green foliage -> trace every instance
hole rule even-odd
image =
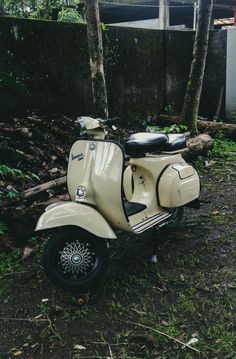
[[[20,94],[24,96],[28,96],[28,91],[24,85],[17,80],[11,75],[8,74],[4,72],[0,72],[0,88],[3,87],[9,87],[13,89]]]
[[[14,178],[16,177],[16,173],[14,169],[12,169],[6,165],[2,164],[4,165],[0,165],[0,175],[4,178],[11,177],[9,178]],[[17,169],[16,171],[18,171]]]
[[[6,181],[15,180],[21,181],[24,184],[25,181],[40,181],[40,179],[36,174],[29,172],[25,173],[20,170],[12,168],[6,165],[2,164],[1,166],[0,164],[0,178]],[[11,200],[15,198],[17,194],[17,191],[12,190],[10,186],[9,190],[8,187],[5,189],[0,191],[0,201],[5,199],[9,199]]]
[[[5,253],[0,253],[0,276],[4,275],[4,274],[22,269],[23,269],[24,265],[20,260],[22,256],[22,253],[20,249],[14,249],[14,250],[7,254]]]
[[[154,126],[148,126],[146,130],[149,132],[155,133],[156,132],[160,132],[168,134],[175,133],[182,133],[188,130],[188,127],[185,125],[180,125],[174,124],[169,127],[168,126],[163,128],[162,127]]]
[[[211,156],[215,158],[223,158],[227,160],[232,158],[233,159],[235,158],[236,154],[236,143],[227,139],[226,140],[222,134],[220,134],[219,133],[218,138],[215,139],[214,142],[213,148],[211,152]]]
[[[76,6],[79,2],[79,0],[33,0],[5,0],[4,5],[2,10],[5,15],[30,18],[41,19],[47,19],[52,20],[52,13],[62,9],[65,4],[68,6]],[[76,13],[78,12],[74,9],[69,8],[68,13],[73,11]],[[70,21],[72,20],[66,19],[60,21]],[[78,22],[77,20],[72,22]],[[70,18],[72,17],[74,16],[70,16]]]
[[[167,105],[166,105],[164,109],[164,113],[169,114],[173,114],[175,112],[174,109],[174,104],[169,104]]]
[[[106,25],[107,24],[105,24],[102,22],[100,22],[100,26],[103,32],[104,31],[108,31],[108,29]]]
[[[11,200],[15,198],[16,197],[16,193],[12,191],[10,191],[8,192],[6,197]]]
[[[19,178],[23,180],[35,180],[40,181],[40,179],[36,174],[29,172],[25,173],[20,170],[12,168],[4,164],[3,164],[1,165],[0,166],[0,177],[1,175],[3,179],[12,179]]]
[[[58,0],[52,0],[48,1],[44,0],[32,0],[30,1],[29,12],[23,17],[27,17],[38,19],[46,19],[50,20],[51,19],[51,15],[54,9],[59,9],[61,6],[61,2]]]
[[[70,8],[66,8],[68,9],[62,9],[58,14],[58,21],[63,22],[81,23],[82,22],[82,18],[80,14],[79,14],[77,10]]]

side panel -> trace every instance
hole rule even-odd
[[[178,207],[182,206],[198,198],[200,193],[200,183],[198,175],[194,168],[192,166],[185,164],[179,164],[170,166],[166,169],[161,177],[159,182],[158,189],[160,205],[163,207],[171,208]]]
[[[89,206],[73,202],[66,202],[54,207],[43,213],[39,219],[35,229],[36,231],[53,228],[64,226],[72,225],[80,227],[97,236],[103,238],[113,239],[117,238],[110,226],[107,222],[102,215],[93,208]]]
[[[134,190],[131,197],[130,201],[140,203],[146,205],[147,208],[140,212],[129,217],[130,223],[136,232],[136,228],[142,226],[146,223],[153,223],[153,219],[158,222],[159,220],[158,216],[163,214],[163,219],[168,212],[164,214],[165,210],[158,204],[157,195],[157,188],[156,183],[164,168],[169,165],[173,164],[182,163],[186,163],[183,159],[180,154],[172,155],[170,156],[161,154],[159,155],[149,154],[145,157],[139,158],[130,158],[130,167],[132,171],[132,175],[134,180]]]

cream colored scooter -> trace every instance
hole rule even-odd
[[[43,267],[50,280],[58,287],[75,293],[82,292],[97,284],[104,274],[108,260],[108,242],[117,238],[116,231],[124,231],[131,232],[137,235],[151,228],[174,227],[178,225],[185,205],[196,206],[198,200],[200,188],[199,177],[194,168],[186,163],[181,155],[181,151],[186,147],[185,135],[172,135],[145,133],[137,133],[131,136],[129,141],[125,145],[125,152],[119,143],[105,138],[106,129],[120,121],[111,119],[105,120],[82,117],[78,120],[87,137],[77,140],[71,148],[68,166],[67,182],[71,201],[49,205],[39,219],[35,231],[48,230],[54,230],[54,235],[46,244],[43,255]],[[125,160],[127,165],[125,169]]]

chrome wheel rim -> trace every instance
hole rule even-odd
[[[75,278],[82,275],[86,275],[93,268],[96,263],[95,257],[89,244],[90,243],[84,243],[78,240],[71,242],[67,242],[59,253],[59,260],[58,264],[59,264],[64,274],[71,276],[73,278]]]

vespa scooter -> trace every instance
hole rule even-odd
[[[137,133],[132,135],[123,148],[118,142],[106,139],[106,129],[110,126],[114,126],[114,120],[93,119],[88,117],[80,117],[79,122],[87,138],[83,137],[75,142],[71,148],[68,165],[67,183],[71,201],[56,203],[48,206],[39,219],[35,231],[53,230],[53,237],[46,243],[43,255],[43,267],[48,278],[59,288],[75,293],[83,292],[96,285],[103,276],[107,267],[109,250],[108,243],[117,238],[116,231],[122,231],[131,232],[137,235],[151,228],[175,227],[179,224],[183,211],[183,206],[198,206],[198,200],[200,189],[200,184],[198,174],[192,166],[186,163],[180,154],[186,146],[185,136],[181,134],[169,134]]]

